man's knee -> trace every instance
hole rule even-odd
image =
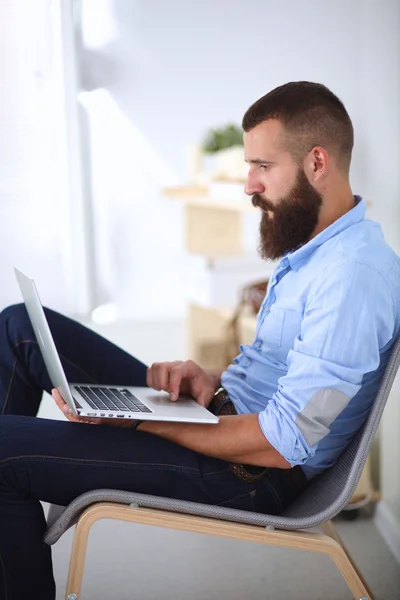
[[[18,321],[25,320],[28,316],[25,304],[23,302],[18,304],[11,305],[3,309],[0,313],[0,319],[4,320],[8,320],[12,319]]]
[[[8,339],[8,343],[12,346],[18,341],[27,337],[31,338],[33,334],[32,326],[24,303],[9,306],[0,312],[0,337],[3,345]]]

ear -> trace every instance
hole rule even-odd
[[[327,151],[323,147],[319,146],[315,146],[307,155],[305,159],[304,168],[305,172],[308,177],[310,181],[318,183],[325,179],[327,174],[329,158]]]

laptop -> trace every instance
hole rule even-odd
[[[218,423],[219,418],[197,403],[193,398],[183,397],[174,402],[171,401],[167,392],[157,391],[147,387],[133,387],[113,385],[96,385],[84,383],[68,383],[35,285],[34,281],[14,267],[14,269],[33,329],[52,383],[75,414],[80,416],[110,418],[198,423]]]

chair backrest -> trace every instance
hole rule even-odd
[[[321,523],[334,516],[347,504],[354,492],[357,485],[380,421],[387,400],[400,364],[400,336],[394,345],[376,397],[367,419],[363,426],[332,468],[331,468],[315,479],[297,501],[290,506],[280,518],[292,521],[300,520],[308,522],[310,526]]]

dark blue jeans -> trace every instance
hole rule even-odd
[[[202,455],[150,434],[122,428],[51,420],[35,418],[44,389],[49,392],[52,387],[24,305],[17,305],[5,309],[0,316],[0,600],[26,600],[30,598],[55,600],[55,584],[52,571],[51,548],[42,542],[46,524],[40,500],[65,506],[83,492],[100,488],[112,488],[268,513],[278,513],[296,498],[301,489],[278,469],[271,469],[260,482],[250,484],[239,479],[232,473],[227,462]],[[146,366],[113,344],[78,323],[46,308],[46,313],[68,380],[73,382],[146,386]]]

